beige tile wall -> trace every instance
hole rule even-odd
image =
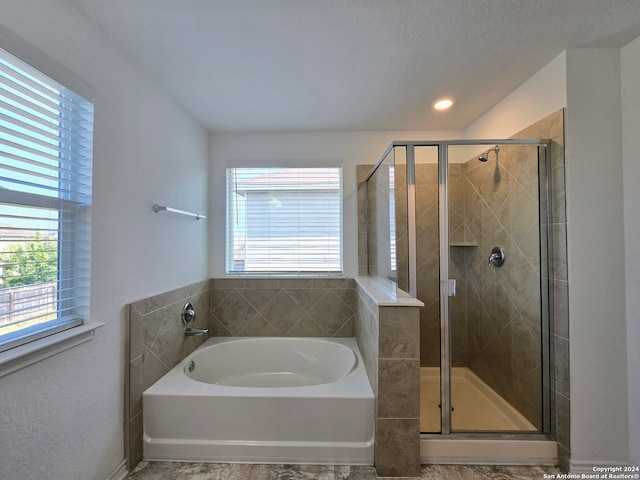
[[[212,336],[292,336],[351,337],[355,336],[355,292],[353,279],[335,278],[324,279],[213,279],[211,285],[211,320]]]
[[[379,340],[380,336],[379,327],[379,315],[378,306],[369,294],[358,284],[356,284],[356,330],[355,334],[359,349],[361,353],[372,389],[376,398],[378,397],[378,373],[379,351]]]
[[[190,285],[129,304],[126,309],[127,313],[128,333],[126,343],[127,360],[125,394],[125,452],[127,459],[127,468],[131,471],[142,459],[142,436],[143,432],[142,415],[142,392],[154,383],[202,343],[206,337],[186,337],[181,319],[182,306],[187,302],[192,303],[196,310],[195,328],[209,328],[209,280]]]
[[[541,398],[542,392],[540,301],[540,272],[537,164],[537,149],[533,147],[501,146],[498,158],[492,154],[485,164],[474,158],[463,165],[464,225],[479,246],[461,249],[465,260],[462,273],[466,281],[466,319],[461,319],[467,326],[467,359],[469,368],[525,416],[539,430],[542,426]],[[494,245],[503,248],[507,258],[505,264],[498,268],[487,265],[487,260]]]
[[[551,305],[550,332],[551,344],[551,361],[553,369],[550,387],[551,391],[552,430],[558,442],[558,456],[560,465],[568,471],[571,452],[570,443],[570,400],[569,377],[569,326],[566,221],[564,128],[564,111],[560,110],[518,133],[515,138],[529,138],[533,137],[548,138],[552,141],[550,165],[551,169],[550,180],[551,189],[550,222],[548,226],[551,234],[551,267],[549,272],[551,289],[550,299]]]
[[[419,307],[378,306],[366,291],[357,283],[356,290],[357,295],[356,334],[360,350],[376,397],[375,467],[378,475],[384,477],[411,477],[418,476],[420,471],[420,436],[419,417],[420,413],[419,398],[420,379],[419,360]]]

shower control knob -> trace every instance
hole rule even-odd
[[[501,267],[504,263],[506,259],[505,253],[503,249],[499,247],[494,247],[492,250],[488,260],[488,265],[496,267]]]

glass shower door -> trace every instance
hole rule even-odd
[[[540,179],[544,180],[544,154],[540,164],[539,145],[449,145],[447,158],[449,256],[448,267],[449,283],[455,282],[455,297],[450,290],[448,304],[450,357],[449,383],[451,406],[450,432],[543,432],[543,410],[544,332],[542,311],[546,296],[543,286],[544,270],[541,254],[540,218],[544,211],[541,199]]]
[[[421,411],[420,419],[421,433],[441,433],[441,377],[440,373],[441,361],[440,296],[440,285],[439,210],[440,206],[439,193],[439,146],[414,146],[415,179],[415,206],[416,254],[416,297],[425,304],[420,310],[420,389]]]

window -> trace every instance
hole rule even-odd
[[[82,324],[88,313],[89,294],[90,220],[93,106],[90,102],[4,51],[0,49],[0,351],[4,351]]]
[[[226,269],[229,274],[312,274],[333,275],[342,273],[342,167],[321,168],[227,168],[227,179]]]

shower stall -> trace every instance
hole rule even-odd
[[[552,432],[550,338],[551,282],[549,273],[552,243],[549,239],[549,141],[536,139],[433,142],[393,142],[366,179],[367,268],[369,276],[375,277],[390,289],[403,291],[423,302],[420,312],[420,428],[423,438],[455,438],[550,439]]]

